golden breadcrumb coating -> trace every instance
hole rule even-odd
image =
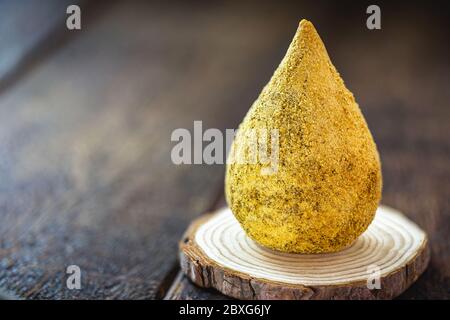
[[[266,247],[285,252],[308,253],[335,252],[347,247],[366,229],[373,219],[380,200],[382,187],[381,166],[377,149],[365,120],[353,95],[345,86],[338,72],[331,62],[323,43],[311,22],[302,20],[287,53],[272,77],[248,112],[240,126],[232,147],[226,170],[225,186],[226,198],[233,213],[247,234],[258,243]],[[261,174],[262,164],[232,164],[233,150],[246,145],[248,137],[243,133],[248,129],[279,129],[279,150],[278,171],[270,176]]]

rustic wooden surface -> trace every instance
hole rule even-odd
[[[36,31],[22,32],[16,28],[31,20],[32,10],[0,10],[0,207],[0,290],[18,298],[89,298],[126,299],[164,298],[202,299],[223,298],[214,291],[198,289],[177,273],[177,242],[191,220],[222,201],[223,166],[174,166],[170,160],[170,132],[179,127],[192,128],[193,120],[203,120],[204,127],[235,128],[281,59],[300,18],[308,18],[316,25],[337,68],[360,104],[378,145],[383,164],[384,185],[383,202],[400,210],[428,232],[432,252],[430,266],[424,274],[401,298],[450,298],[450,216],[449,203],[450,183],[449,100],[449,9],[445,3],[382,5],[382,31],[370,31],[365,28],[365,2],[347,9],[342,3],[280,4],[224,1],[189,4],[180,2],[165,5],[140,2],[97,2],[82,7],[83,27],[81,31],[67,31],[64,26],[65,10],[57,17],[35,16]],[[67,290],[65,268],[73,263],[82,269],[82,290]],[[60,12],[51,1],[40,2],[52,12]],[[5,32],[8,22],[12,31]]]

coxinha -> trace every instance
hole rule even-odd
[[[302,20],[284,58],[248,112],[240,126],[231,148],[246,145],[246,130],[262,128],[279,130],[279,167],[277,173],[272,175],[260,175],[260,164],[240,164],[233,161],[227,161],[225,184],[227,202],[248,236],[263,246],[284,252],[305,253],[317,253],[336,252],[352,244],[367,228],[373,219],[381,197],[382,181],[380,160],[375,143],[353,94],[348,90],[330,59],[323,43],[312,23],[306,20]]]

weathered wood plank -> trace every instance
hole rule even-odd
[[[179,127],[192,128],[193,120],[203,120],[204,127],[234,128],[284,52],[283,43],[288,40],[296,24],[285,20],[285,15],[261,6],[259,15],[255,15],[252,6],[244,7],[237,3],[203,4],[198,8],[182,3],[175,7],[137,2],[132,4],[122,3],[113,6],[79,36],[55,53],[51,59],[33,69],[19,84],[0,94],[0,286],[23,298],[89,298],[128,299],[156,298],[164,295],[176,262],[177,242],[191,219],[208,208],[222,186],[223,166],[174,166],[170,159],[170,132]],[[76,264],[82,269],[82,290],[66,289],[66,266]],[[266,23],[269,16],[273,24]]]

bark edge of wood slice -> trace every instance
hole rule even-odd
[[[260,246],[246,236],[243,230],[228,208],[222,208],[212,213],[201,216],[192,222],[179,244],[180,265],[184,274],[198,286],[215,289],[232,298],[261,300],[266,299],[304,299],[308,300],[327,299],[391,299],[401,294],[421,275],[428,265],[430,253],[427,237],[424,231],[399,212],[386,206],[380,206],[371,225],[351,246],[337,253],[323,254],[293,254],[277,252]],[[368,283],[377,284],[373,279],[377,272],[380,276],[380,288],[369,289]]]

